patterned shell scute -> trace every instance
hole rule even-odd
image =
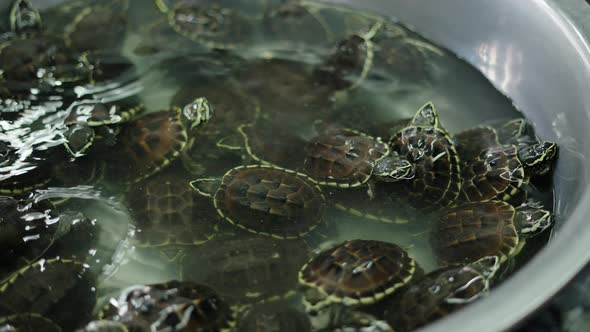
[[[396,297],[394,306],[387,310],[386,317],[387,321],[396,327],[397,332],[411,331],[423,326],[437,319],[444,317],[474,301],[487,292],[487,283],[484,277],[471,267],[449,267],[434,271],[428,274],[417,283],[413,284]]]
[[[518,248],[519,238],[514,223],[515,210],[510,204],[500,201],[481,202],[467,203],[447,211],[435,225],[432,234],[432,245],[442,263],[469,263],[486,256],[499,256],[503,262]]]
[[[155,328],[159,331],[169,330],[182,331],[228,331],[234,324],[234,315],[228,304],[218,296],[216,292],[210,287],[190,282],[169,281],[164,283],[148,285],[132,286],[122,293],[117,302],[117,307],[109,303],[99,314],[100,319],[107,319],[120,322],[127,326],[130,331],[147,331]]]
[[[268,301],[272,298],[285,297],[297,287],[297,271],[309,258],[309,251],[303,240],[296,240],[282,241],[256,235],[247,235],[228,239],[214,240],[206,244],[202,247],[187,254],[183,259],[181,266],[181,276],[183,280],[189,280],[209,285],[215,289],[225,299],[233,303],[239,303],[248,304]]]
[[[304,167],[307,174],[322,184],[340,187],[352,187],[359,186],[366,182],[371,176],[375,162],[381,159],[389,153],[389,147],[379,139],[375,139],[371,137],[352,130],[332,128],[323,133],[309,143],[306,150],[306,158]]]
[[[308,233],[321,222],[324,210],[325,200],[318,186],[304,175],[288,170],[262,166],[247,166],[234,168],[224,175],[221,185],[214,197],[215,206],[220,214],[231,223],[254,233],[280,238],[298,238]]]
[[[128,183],[137,182],[155,173],[166,166],[179,155],[187,142],[187,134],[180,120],[179,109],[148,114],[130,123],[124,125],[119,140],[121,148],[117,153],[113,153],[113,159],[109,166],[113,175],[122,177],[124,182]]]
[[[316,288],[322,293],[332,298],[333,301],[348,304],[371,303],[379,300],[410,281],[416,270],[416,262],[401,248],[394,244],[379,241],[367,240],[351,240],[343,243],[330,250],[324,251],[307,263],[300,272],[300,282],[308,286]]]
[[[410,126],[397,133],[390,142],[390,147],[415,166],[415,175],[413,179],[401,183],[403,194],[408,197],[408,201],[416,208],[444,207],[453,203],[459,195],[461,183],[459,161],[454,144],[444,130],[432,127]]]
[[[499,145],[498,136],[496,130],[490,127],[477,127],[462,131],[454,136],[457,151],[459,156],[462,161],[468,161],[477,158],[482,151],[490,147]]]
[[[466,201],[483,201],[497,199],[506,200],[514,195],[526,180],[524,169],[518,157],[516,145],[506,145],[504,146],[493,146],[481,152],[477,158],[470,161],[466,161],[462,168],[461,175],[463,181],[462,188],[462,198]]]
[[[136,185],[128,195],[127,200],[131,209],[134,223],[138,230],[135,237],[141,246],[156,247],[170,245],[196,245],[208,241],[214,230],[214,220],[206,220],[200,216],[193,192],[186,181],[170,172],[167,172],[161,176],[158,175]]]

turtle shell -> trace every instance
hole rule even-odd
[[[289,131],[277,129],[272,123],[260,122],[259,123],[242,125],[238,129],[244,140],[244,144],[246,151],[251,158],[258,162],[262,163],[295,170],[302,170],[305,153],[305,146],[306,142],[301,138]]]
[[[281,241],[261,236],[241,234],[230,238],[211,241],[198,250],[190,251],[181,261],[181,276],[182,280],[188,280],[209,285],[217,290],[222,297],[233,304],[249,305],[255,303],[265,302],[288,297],[293,294],[297,284],[297,271],[309,258],[309,250],[306,244],[301,240]],[[203,266],[209,267],[204,270]]]
[[[389,147],[379,139],[353,130],[337,128],[330,128],[310,141],[307,146],[304,167],[305,172],[320,184],[325,185],[344,188],[360,186],[369,180],[375,163],[389,154]]]
[[[106,157],[109,159],[107,176],[115,176],[117,184],[121,180],[125,183],[136,183],[150,176],[169,165],[171,161],[175,160],[187,144],[187,132],[181,121],[181,109],[173,109],[173,110],[150,113],[140,118],[122,125],[119,140],[118,149]]]
[[[490,147],[500,145],[497,132],[494,128],[485,126],[472,128],[462,131],[454,136],[457,151],[461,160],[467,162],[478,157],[482,151]]]
[[[24,313],[0,318],[0,331],[25,331],[23,332],[32,331],[56,332],[60,332],[63,330],[52,321],[38,314],[30,313]]]
[[[188,185],[188,181],[173,170],[147,179],[135,185],[127,194],[127,204],[131,210],[132,220],[138,230],[136,237],[139,247],[146,247],[159,248],[166,252],[170,249],[177,251],[176,249],[188,246],[200,245],[210,240],[214,235],[216,225],[215,219],[203,212],[203,207],[199,205],[194,193]],[[172,258],[178,253],[173,253]]]
[[[46,187],[52,180],[53,176],[51,170],[51,166],[44,162],[40,164],[27,164],[15,171],[0,176],[0,195],[8,195],[17,196],[24,195],[38,189]]]
[[[118,49],[123,43],[127,25],[127,0],[110,0],[105,1],[106,5],[88,6],[78,12],[70,24],[65,27],[65,31],[64,38],[66,46],[79,52],[110,49]]]
[[[237,326],[237,332],[311,332],[311,326],[309,319],[305,314],[295,309],[288,307],[284,304],[277,303],[257,305],[246,313]]]
[[[441,262],[445,264],[456,263],[460,264],[472,262],[486,256],[499,256],[502,263],[518,252],[520,240],[514,222],[516,212],[514,207],[507,203],[500,201],[488,201],[467,203],[448,210],[435,225],[431,233],[431,241],[433,249]]]
[[[242,166],[231,169],[223,176],[221,185],[214,195],[214,204],[220,215],[229,222],[250,232],[282,239],[294,239],[305,235],[318,226],[322,220],[325,206],[325,198],[317,185],[305,175],[290,170],[267,166],[251,165],[253,166]]]
[[[99,313],[99,319],[106,319],[122,323],[131,331],[171,330],[178,331],[229,331],[235,324],[234,314],[226,302],[210,287],[190,282],[168,281],[170,282],[148,285],[132,286],[122,292],[118,299],[111,299],[110,303]],[[117,302],[117,306],[112,304]]]
[[[366,305],[375,303],[390,295],[410,281],[418,269],[416,261],[404,250],[395,244],[371,240],[353,240],[342,243],[331,249],[323,251],[302,267],[299,273],[299,281],[302,286],[318,292],[322,296],[318,298],[305,297],[309,308],[318,310],[332,303],[341,303],[348,306]]]
[[[390,141],[390,148],[401,156],[406,158],[414,167],[415,174],[414,178],[400,183],[399,188],[403,195],[412,206],[419,208],[444,207],[454,203],[459,195],[461,187],[460,168],[459,158],[453,142],[445,130],[439,127],[417,126],[409,126],[397,133]]]
[[[454,266],[433,271],[395,296],[393,303],[386,311],[385,316],[388,322],[400,332],[409,332],[450,314],[460,309],[487,294],[489,287],[486,277],[476,270],[468,266],[458,267]]]
[[[31,265],[25,267],[0,284],[0,316],[12,315],[24,312],[35,313],[47,317],[67,331],[72,331],[90,319],[96,298],[95,286],[95,277],[80,263],[70,260],[56,258],[49,260],[41,260]]]
[[[464,201],[473,202],[491,200],[496,199],[507,200],[514,196],[518,191],[528,180],[526,176],[524,168],[518,157],[518,151],[516,146],[512,145],[505,145],[503,146],[493,146],[480,152],[477,158],[465,161],[461,168],[462,188],[462,193],[461,197]]]

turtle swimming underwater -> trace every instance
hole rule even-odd
[[[0,283],[0,316],[12,315],[26,312],[38,314],[47,317],[67,331],[73,331],[82,324],[84,324],[90,319],[96,299],[95,289],[96,285],[95,277],[83,264],[67,259],[56,258],[47,260],[43,259],[24,267],[10,277]]]
[[[495,256],[482,258],[475,262],[462,266],[452,266],[435,270],[429,273],[394,296],[391,302],[385,310],[385,316],[388,322],[399,332],[409,332],[448,315],[453,312],[462,308],[487,295],[489,291],[489,284],[499,267],[499,259]]]
[[[169,282],[147,285],[132,286],[124,290],[117,299],[112,298],[108,305],[99,312],[98,317],[102,320],[110,320],[124,324],[129,331],[163,331],[167,330],[180,331],[231,331],[235,323],[235,314],[226,302],[210,287],[190,282],[169,281]]]
[[[182,255],[186,248],[202,245],[214,237],[216,228],[216,214],[214,210],[209,216],[195,199],[196,193],[187,185],[187,181],[175,167],[149,178],[134,185],[126,195],[126,200],[131,212],[133,223],[138,231],[136,237],[138,248],[156,248],[167,257],[169,261],[175,261]]]
[[[219,215],[230,223],[249,232],[281,239],[294,239],[302,237],[314,229],[322,222],[325,205],[325,199],[319,187],[308,176],[291,170],[262,165],[238,166],[227,171],[221,179],[200,179],[190,182],[191,187],[201,195],[212,198]]]
[[[185,148],[193,133],[196,129],[207,122],[213,116],[213,109],[206,98],[200,98],[196,99],[182,108],[175,107],[170,110],[150,113],[122,125],[119,135],[120,139],[116,149],[104,156],[108,159],[107,168],[108,180],[115,183],[131,184],[136,183],[156,173],[167,166],[179,156]]]
[[[182,279],[210,285],[227,301],[241,310],[257,303],[273,303],[282,298],[287,298],[295,294],[297,283],[297,270],[310,258],[310,250],[303,240],[295,240],[283,241],[253,234],[239,234],[229,237],[220,237],[209,242],[200,248],[186,253],[180,262],[181,270],[180,274]]]
[[[315,321],[312,320],[315,328],[321,328],[331,324],[335,314],[328,308],[338,306],[349,308],[372,305],[390,296],[398,289],[409,283],[421,270],[414,259],[404,250],[395,244],[370,240],[352,240],[340,244],[319,254],[303,266],[299,273],[299,282],[304,290],[304,302],[307,312],[314,316]]]
[[[492,201],[466,203],[445,211],[442,217],[435,223],[431,232],[431,242],[433,250],[442,264],[461,264],[473,262],[485,256],[498,256],[501,263],[518,254],[524,245],[527,238],[535,236],[552,226],[554,219],[552,214],[537,204],[531,202],[515,207],[503,201],[494,200]]]

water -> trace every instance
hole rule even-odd
[[[37,204],[52,202],[58,219],[63,211],[80,211],[89,220],[98,238],[91,243],[84,263],[97,276],[95,312],[126,287],[183,278],[190,280],[232,279],[231,271],[244,274],[254,289],[259,282],[272,282],[254,274],[268,263],[262,258],[269,254],[274,270],[294,272],[283,278],[295,280],[297,257],[280,253],[285,242],[277,241],[276,247],[257,247],[266,237],[245,232],[218,217],[211,200],[191,194],[187,182],[199,178],[219,177],[232,167],[257,161],[246,153],[237,126],[256,121],[263,124],[267,152],[283,166],[302,170],[303,158],[296,158],[324,124],[354,129],[387,141],[391,126],[413,116],[419,107],[432,100],[439,114],[442,125],[452,134],[480,124],[499,124],[522,116],[505,96],[501,95],[480,73],[445,49],[432,44],[398,24],[364,13],[351,13],[344,9],[271,0],[240,3],[221,1],[222,6],[239,7],[245,21],[218,21],[219,29],[203,38],[209,27],[205,22],[199,37],[189,36],[180,24],[173,29],[151,2],[113,0],[121,11],[110,11],[99,2],[80,6],[76,1],[42,12],[44,32],[33,32],[32,37],[74,30],[75,17],[91,26],[88,31],[80,28],[82,42],[58,49],[69,56],[70,63],[51,62],[51,67],[38,67],[34,77],[24,81],[10,79],[8,68],[4,68],[5,81],[0,81],[0,192]],[[385,194],[369,200],[365,186],[355,189],[321,188],[328,202],[321,225],[302,239],[311,252],[317,253],[343,241],[355,239],[378,240],[397,244],[408,251],[426,273],[440,267],[429,243],[431,225],[439,219],[440,210],[416,210],[393,204]],[[180,154],[162,156],[153,166],[145,155],[151,144],[139,146],[131,141],[143,132],[130,130],[137,122],[112,125],[107,133],[95,128],[95,144],[78,158],[70,157],[63,148],[68,136],[67,116],[79,104],[99,102],[125,108],[143,105],[140,117],[187,104],[197,97],[206,97],[216,110],[210,122],[199,127]],[[372,67],[365,74],[358,63],[338,76],[329,60],[339,42],[352,34],[374,34]],[[205,246],[178,245],[161,249],[167,229],[179,243],[183,228],[216,236]],[[543,178],[535,178],[528,196],[552,208],[551,184]],[[200,250],[201,255],[219,257],[220,261],[206,261],[199,272],[180,273],[188,256]],[[502,278],[523,264],[546,240],[548,232],[528,242],[513,269],[506,268]],[[341,210],[358,206],[368,208],[363,212],[409,222],[405,224],[382,223],[364,215],[356,216]],[[245,288],[236,276],[236,289],[217,289],[224,298],[233,298]],[[87,16],[76,16],[85,8],[93,8],[99,28],[93,27]],[[240,248],[243,243],[252,243],[251,250],[223,252],[223,246]],[[164,128],[155,145],[165,142],[173,128]],[[188,25],[202,22],[189,15],[178,18]],[[16,38],[35,38],[5,34],[5,46]],[[291,306],[302,309],[298,297],[289,299]],[[89,59],[100,59],[90,64],[79,59],[88,51]],[[101,31],[103,38],[94,38],[95,31]],[[86,69],[95,73],[89,80]],[[145,241],[156,233],[161,237]],[[226,149],[217,147],[221,139]],[[257,298],[252,290],[248,296]]]

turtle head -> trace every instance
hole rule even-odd
[[[557,144],[552,142],[545,141],[536,144],[519,146],[518,151],[518,157],[530,174],[539,175],[543,175],[549,172],[556,157],[558,149]]]
[[[415,126],[439,127],[439,119],[438,114],[432,102],[428,102],[417,111],[410,124],[410,125]]]
[[[89,126],[83,125],[72,125],[64,134],[65,141],[64,145],[68,153],[74,158],[78,157],[83,156],[92,145],[94,141],[95,137],[95,130]]]
[[[41,30],[41,17],[39,11],[27,0],[18,0],[14,2],[14,3],[10,13],[10,24],[12,32],[17,33],[32,33],[37,32]]]
[[[542,205],[538,203],[530,201],[516,208],[515,222],[519,235],[525,238],[534,236],[542,232],[551,226],[554,220],[552,213],[550,211],[543,209]]]
[[[209,197],[209,198],[213,197],[216,192],[219,188],[221,184],[221,179],[217,178],[205,178],[203,179],[198,179],[190,182],[189,184],[192,189],[198,194],[205,197]]]
[[[386,182],[396,182],[404,180],[412,179],[414,176],[414,168],[412,164],[407,160],[402,158],[397,152],[392,152],[389,156],[382,159],[377,162],[373,170],[373,175],[377,177],[380,180]]]
[[[189,132],[190,132],[199,126],[209,121],[213,114],[213,109],[208,100],[204,96],[196,99],[187,105],[182,109],[183,120],[187,123],[187,128]]]
[[[500,260],[498,256],[486,256],[474,262],[469,264],[468,266],[484,276],[488,280],[492,279],[498,270],[500,266]]]

